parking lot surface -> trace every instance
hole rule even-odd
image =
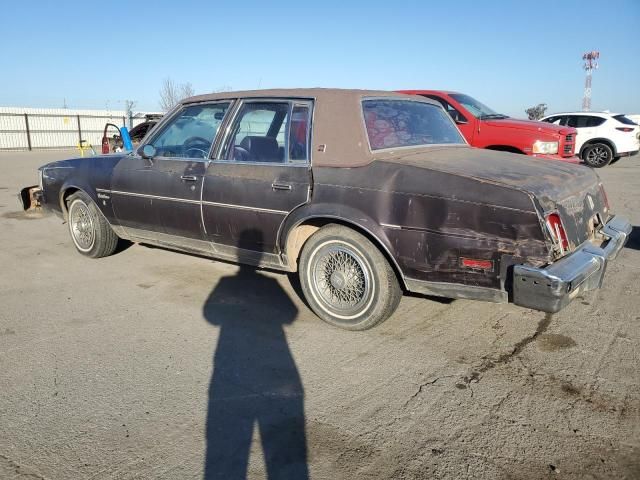
[[[609,268],[603,289],[578,297],[568,308],[553,316],[509,305],[405,296],[396,314],[381,326],[365,332],[346,332],[325,324],[308,311],[289,276],[135,244],[113,256],[93,261],[76,253],[66,228],[58,217],[20,212],[16,195],[19,188],[37,183],[36,167],[52,160],[68,157],[72,152],[0,152],[0,479],[203,478],[234,478],[248,461],[248,478],[302,478],[325,479],[415,479],[438,478],[537,479],[640,478],[640,155],[599,170],[613,210],[628,217],[635,227],[629,244]]]

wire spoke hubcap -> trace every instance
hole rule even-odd
[[[79,247],[84,250],[88,250],[92,247],[94,240],[94,230],[93,219],[87,206],[81,203],[75,203],[70,215],[70,219],[71,229],[74,239]]]
[[[331,245],[324,248],[319,253],[313,269],[313,281],[320,298],[328,307],[343,314],[358,312],[362,306],[366,304],[370,296],[370,277],[368,269],[360,258],[346,247]]]

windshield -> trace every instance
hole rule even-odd
[[[372,99],[363,101],[363,110],[366,128],[371,149],[376,150],[392,148],[439,144],[465,144],[464,140],[451,119],[440,106],[418,101],[387,99]]]
[[[463,94],[450,94],[450,96],[466,108],[471,114],[480,119],[501,119],[508,118],[508,116],[498,113],[470,96]]]

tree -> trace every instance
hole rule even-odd
[[[188,82],[180,84],[176,84],[171,78],[165,78],[160,91],[160,101],[159,103],[162,110],[166,112],[170,110],[184,98],[189,97],[195,94],[192,84]]]
[[[133,128],[133,118],[134,114],[133,110],[135,107],[137,102],[130,100],[125,100],[125,107],[126,113],[129,123],[129,129]]]
[[[540,120],[545,114],[546,109],[547,111],[547,105],[543,103],[541,103],[534,107],[529,108],[525,110],[525,112],[528,116],[529,120]]]

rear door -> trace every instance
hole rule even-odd
[[[206,238],[215,243],[215,250],[221,255],[252,262],[252,257],[261,263],[277,258],[279,252],[277,242],[279,229],[286,216],[293,210],[309,200],[311,179],[310,156],[310,138],[312,106],[311,100],[244,100],[238,107],[234,118],[227,128],[227,134],[216,156],[209,165],[204,180],[202,199],[202,212]]]
[[[576,139],[576,146],[575,148],[576,154],[579,154],[582,146],[587,141],[598,136],[597,127],[606,121],[604,118],[590,115],[569,115],[565,124],[567,126],[576,128],[578,133]]]

